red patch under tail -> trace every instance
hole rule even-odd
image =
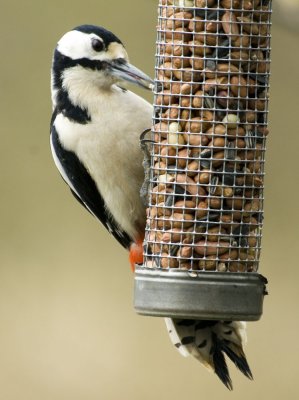
[[[129,259],[131,267],[132,272],[136,271],[135,270],[135,265],[138,264],[142,264],[143,262],[143,238],[131,244],[129,252]]]

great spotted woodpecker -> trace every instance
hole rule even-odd
[[[51,81],[53,112],[51,123],[51,148],[55,164],[77,200],[93,215],[98,219],[120,244],[130,251],[131,264],[142,263],[142,246],[146,218],[145,207],[140,197],[140,189],[144,180],[143,157],[139,142],[140,134],[147,128],[151,126],[153,110],[152,105],[122,86],[126,81],[151,90],[155,82],[141,71],[129,63],[127,53],[122,43],[114,34],[103,28],[90,25],[82,25],[68,32],[60,39],[54,52]],[[233,388],[224,356],[225,353],[247,377],[253,378],[243,351],[243,345],[246,339],[245,326],[243,322],[180,320],[167,318],[166,323],[172,341],[183,355],[192,355],[208,368],[214,371],[228,388]]]

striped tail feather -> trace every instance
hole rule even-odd
[[[174,319],[166,318],[165,320],[170,338],[172,342],[181,354],[184,356],[192,355],[211,371],[214,371],[227,388],[232,390],[232,383],[225,358],[225,355],[229,357],[239,370],[249,379],[253,379],[252,374],[242,347],[246,344],[246,322],[234,321],[193,320],[191,319]]]

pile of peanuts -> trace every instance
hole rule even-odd
[[[260,253],[261,232],[263,215],[264,158],[267,130],[269,61],[271,2],[263,0],[160,0],[157,50],[155,108],[155,123],[152,130],[151,173],[145,244],[145,266],[153,268],[179,268],[185,270],[199,270],[229,272],[257,272]]]

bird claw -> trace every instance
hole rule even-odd
[[[153,144],[154,142],[153,140],[145,138],[146,134],[152,130],[150,128],[143,131],[140,136],[140,146],[142,151],[144,155],[143,161],[144,175],[144,181],[141,187],[140,192],[140,196],[145,206],[149,205],[148,204],[148,195],[150,180],[150,172],[151,158],[150,151],[148,145],[149,144]]]

